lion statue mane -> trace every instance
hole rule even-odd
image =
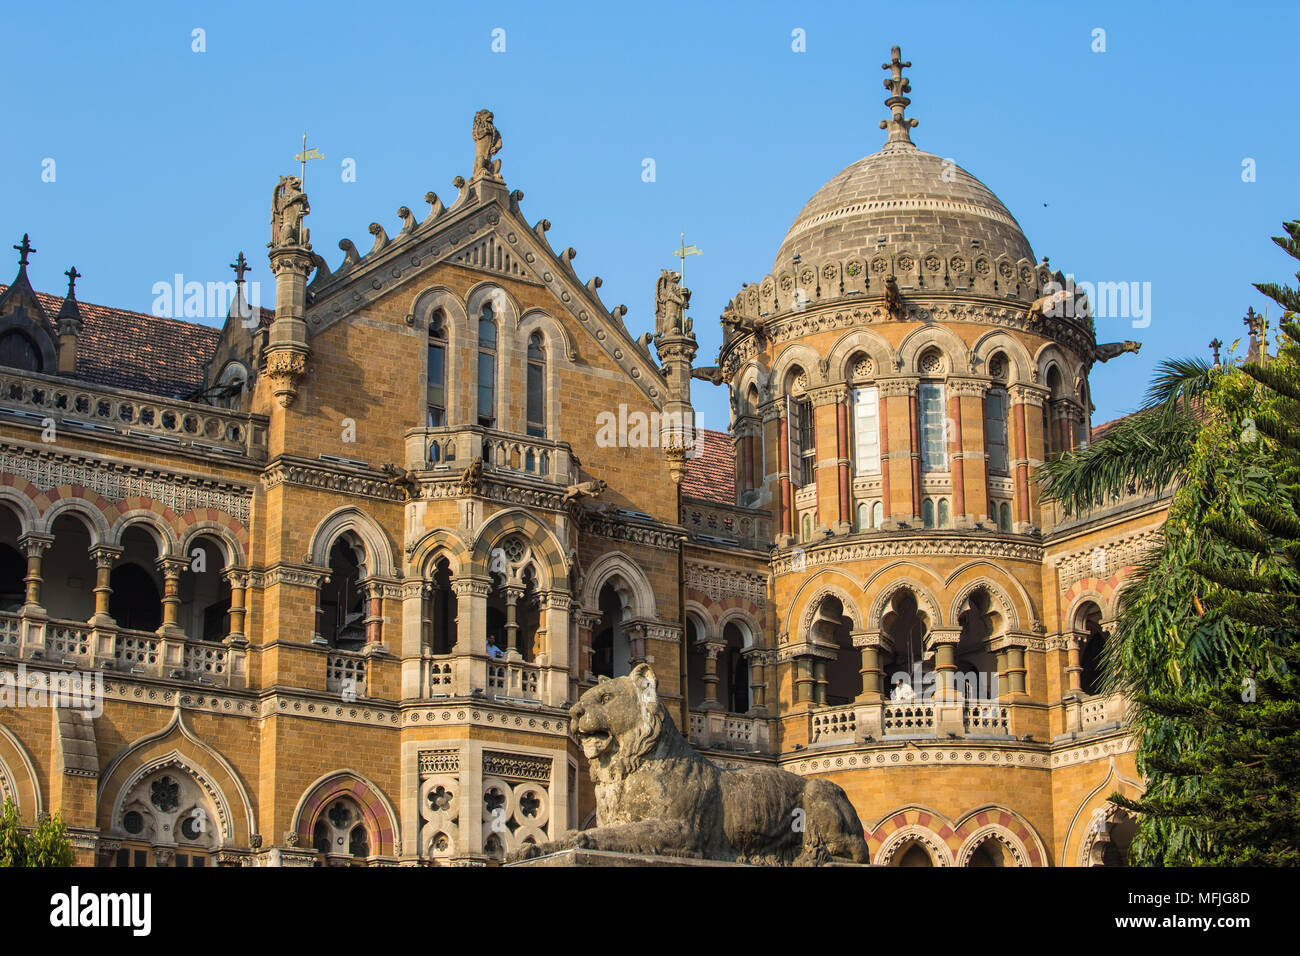
[[[570,728],[589,763],[596,796],[597,827],[564,834],[555,842],[520,848],[511,860],[531,858],[573,848],[751,863],[814,865],[833,861],[867,863],[868,853],[861,822],[842,788],[826,780],[806,778],[775,768],[722,769],[697,753],[681,735],[657,694],[657,677],[649,665],[641,662],[626,677],[602,678],[570,710]]]

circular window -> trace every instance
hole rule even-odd
[[[126,832],[133,835],[138,834],[144,829],[144,819],[141,813],[137,811],[128,811],[123,818],[123,826]]]

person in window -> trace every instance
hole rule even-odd
[[[496,635],[491,635],[488,639],[488,653],[490,658],[503,658],[505,655],[504,651],[498,646],[498,639]]]
[[[890,699],[897,702],[909,702],[915,700],[915,693],[910,684],[904,682],[903,678],[898,677]]]

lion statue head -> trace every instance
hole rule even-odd
[[[601,677],[597,685],[586,691],[570,711],[570,729],[590,763],[593,780],[600,781],[619,779],[634,771],[657,745],[666,715],[657,695],[657,677],[647,663],[640,663],[626,676],[612,679]]]

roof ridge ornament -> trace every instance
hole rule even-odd
[[[499,182],[504,182],[500,172],[501,161],[493,158],[502,148],[502,139],[494,124],[494,115],[491,110],[481,109],[475,115],[473,125],[473,137],[475,145],[475,160],[470,182],[481,178]]]
[[[25,269],[29,262],[29,255],[37,251],[30,243],[28,234],[24,233],[20,244],[11,247],[20,252],[20,268]]]
[[[891,119],[887,121],[883,120],[878,124],[880,128],[889,130],[888,144],[905,143],[911,145],[910,130],[918,125],[918,119],[905,117],[905,110],[911,101],[905,94],[911,91],[910,81],[902,75],[902,70],[912,67],[911,61],[901,61],[901,48],[895,45],[891,49],[891,63],[883,64],[880,68],[891,71],[891,77],[883,81],[885,87],[892,94],[885,100],[885,104],[891,111]]]

